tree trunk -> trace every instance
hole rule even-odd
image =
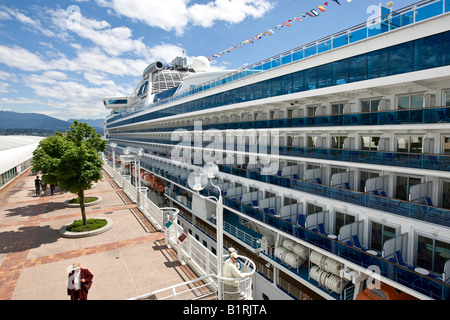
[[[78,190],[78,196],[80,201],[80,205],[83,222],[83,225],[87,225],[87,222],[85,210],[84,194],[84,190],[80,190],[79,192]]]

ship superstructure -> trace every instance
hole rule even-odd
[[[130,97],[105,99],[105,105],[113,109],[105,124],[105,135],[110,142],[107,153],[113,167],[126,169],[119,156],[141,151],[139,161],[141,172],[131,170],[141,177],[139,192],[159,207],[175,207],[180,210],[178,218],[186,234],[215,252],[215,206],[203,197],[219,195],[211,185],[199,193],[188,187],[187,176],[207,164],[214,161],[221,171],[214,182],[220,188],[224,201],[224,246],[237,248],[256,263],[258,273],[253,279],[254,299],[394,299],[399,298],[450,299],[450,1],[419,1],[416,5],[389,12],[377,23],[361,25],[236,71],[209,72],[206,59],[197,59],[192,66],[170,71],[179,73],[179,80],[171,82],[157,72],[170,69],[157,62],[150,65],[135,93]],[[142,192],[142,186],[149,187],[148,192]],[[149,92],[151,78],[153,91]],[[164,86],[158,84],[164,78]]]

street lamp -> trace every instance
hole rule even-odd
[[[115,149],[117,148],[117,144],[114,142],[112,142],[109,144],[112,149],[113,153],[112,151],[113,168],[115,172],[116,163],[115,156]]]
[[[212,186],[219,190],[219,198],[212,196],[204,197],[208,199],[215,200],[217,204],[216,207],[216,228],[217,248],[216,252],[217,260],[217,271],[219,278],[222,274],[223,254],[223,207],[221,191],[219,187],[213,184],[212,179],[216,177],[219,171],[218,166],[213,163],[209,163],[204,166],[203,171],[196,171],[191,173],[188,177],[188,184],[190,188],[198,192],[204,189],[207,185],[208,179]],[[223,298],[222,297],[222,289],[219,283],[219,299]]]

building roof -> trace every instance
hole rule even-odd
[[[32,158],[32,153],[37,147],[40,141],[44,137],[26,136],[0,136],[0,174],[1,174],[22,163]]]

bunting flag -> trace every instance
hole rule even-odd
[[[261,40],[265,36],[271,36],[276,34],[273,30],[281,31],[283,27],[290,27],[296,22],[303,22],[311,18],[315,18],[319,17],[320,13],[326,12],[330,1],[325,1],[322,5],[318,5],[317,7],[310,10],[306,12],[298,14],[298,16],[292,18],[287,20],[286,21],[274,26],[273,27],[239,43],[229,48],[215,54],[207,59],[210,60],[221,57],[222,55],[233,52],[233,51],[246,45],[255,43],[255,41]],[[340,6],[342,6],[339,0],[331,0],[335,3]],[[353,0],[346,0],[348,4]]]

